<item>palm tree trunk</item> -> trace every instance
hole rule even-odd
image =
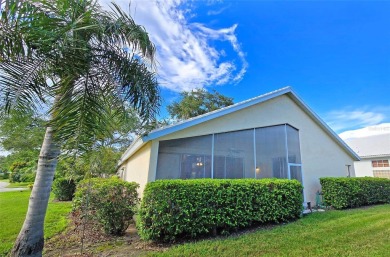
[[[44,244],[44,235],[43,231],[44,227],[44,221],[45,217],[52,184],[59,154],[60,152],[53,139],[53,131],[51,127],[47,127],[39,157],[36,177],[30,197],[27,214],[22,228],[19,234],[11,253],[11,256],[42,256],[42,252]]]

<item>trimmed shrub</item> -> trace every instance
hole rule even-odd
[[[55,195],[55,198],[59,200],[60,201],[71,201],[73,198],[75,193],[76,187],[75,181],[71,179],[61,178],[57,178],[53,183],[52,190]]]
[[[352,208],[361,206],[382,203],[390,203],[390,180],[383,178],[364,177],[354,178],[334,178],[328,177],[326,178],[320,178],[320,181],[325,204],[333,207],[336,209]]]
[[[100,224],[101,224],[105,232],[106,233],[112,235],[123,235],[131,222],[135,211],[135,207],[139,202],[137,188],[140,186],[136,183],[123,181],[117,178],[104,179],[102,178],[94,178],[92,179],[84,180],[78,183],[73,203],[74,203],[73,207],[74,211],[88,212],[86,213]]]
[[[282,222],[292,220],[300,217],[302,209],[302,186],[297,180],[277,179],[195,179],[193,180],[164,180],[148,183],[144,191],[144,196],[142,200],[137,227],[141,237],[146,240],[169,241],[174,241],[179,238],[194,238],[205,235],[228,234],[233,231],[259,223],[276,222]]]

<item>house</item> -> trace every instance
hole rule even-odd
[[[361,161],[354,163],[355,173],[357,177],[366,177],[364,176],[386,178],[390,179],[390,133],[386,133],[384,134],[367,136],[363,137],[349,138],[344,141],[361,157]]]
[[[140,194],[146,183],[159,179],[170,179],[179,178],[183,179],[202,178],[283,178],[296,179],[303,183],[305,201],[315,202],[316,193],[320,188],[319,177],[347,177],[346,165],[351,165],[359,159],[358,155],[352,150],[304,103],[289,86],[194,118],[189,119],[173,125],[152,131],[146,136],[137,138],[121,157],[119,165],[120,176],[125,180],[140,183]]]

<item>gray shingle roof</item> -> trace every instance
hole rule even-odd
[[[345,142],[361,157],[387,156],[390,156],[390,133],[388,134],[376,135],[364,137],[346,139]]]

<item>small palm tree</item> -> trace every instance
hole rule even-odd
[[[43,225],[54,174],[61,146],[66,143],[74,148],[82,149],[89,145],[95,134],[110,130],[110,120],[125,112],[125,106],[130,106],[138,111],[140,117],[144,122],[152,119],[157,112],[160,102],[158,87],[154,72],[149,71],[154,62],[153,58],[155,49],[143,27],[136,25],[133,19],[121,10],[117,5],[113,4],[110,11],[104,11],[95,0],[53,0],[33,1],[1,0],[0,43],[0,105],[7,111],[14,109],[20,111],[31,109],[39,112],[41,106],[49,106],[50,121],[47,127],[39,158],[36,178],[31,195],[25,221],[12,251],[11,256],[41,256],[44,242]]]

